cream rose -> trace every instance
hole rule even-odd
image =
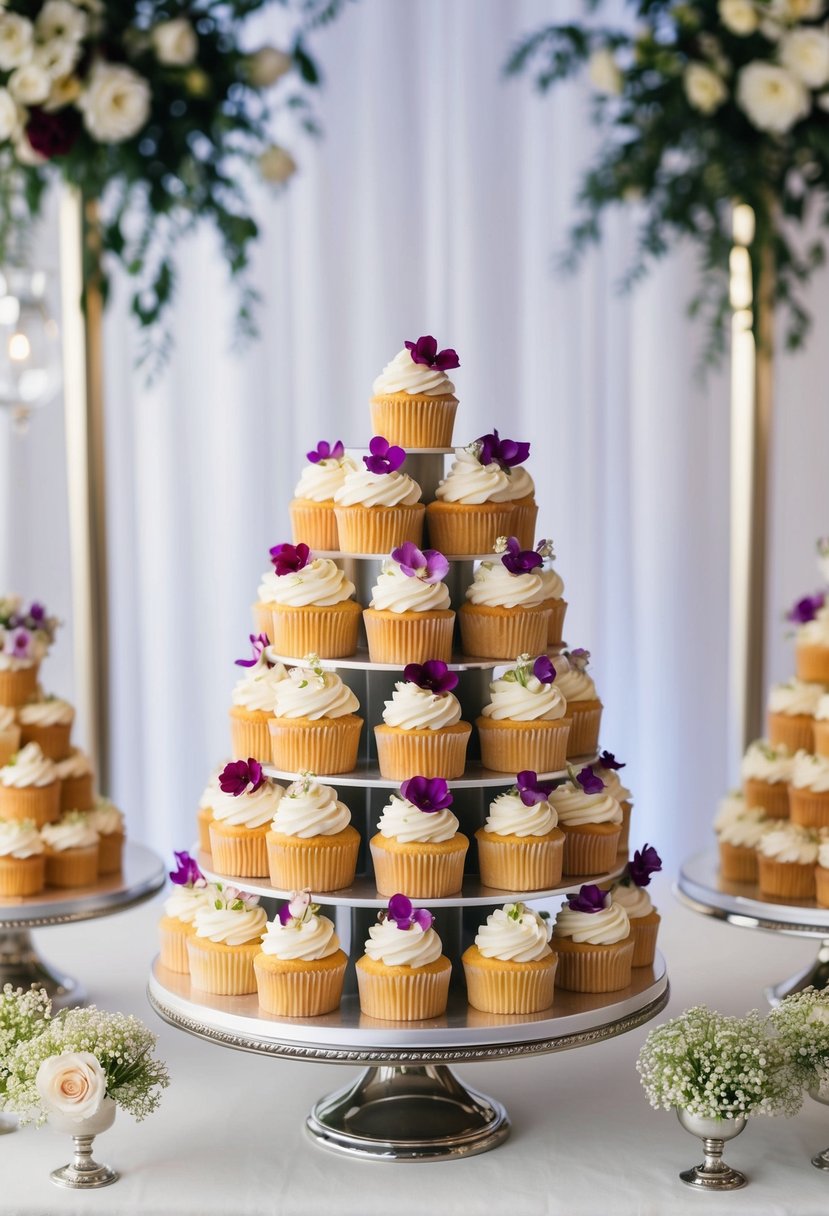
[[[285,150],[277,145],[270,145],[259,157],[258,162],[260,173],[265,181],[276,183],[281,183],[287,181],[296,172],[297,166],[292,156]]]
[[[720,19],[725,27],[731,32],[739,36],[746,36],[756,31],[760,23],[760,16],[756,5],[750,0],[719,0],[718,11]]]
[[[49,43],[57,40],[77,43],[83,39],[87,30],[87,17],[83,10],[69,0],[46,0],[35,22],[36,33],[40,42]]]
[[[151,41],[158,61],[165,66],[182,67],[190,66],[195,60],[198,52],[198,37],[190,22],[184,16],[159,23],[151,31]]]
[[[737,89],[737,102],[757,129],[784,134],[809,113],[810,105],[809,94],[800,80],[784,68],[771,64],[757,61],[748,65],[740,72]]]
[[[289,54],[274,47],[267,45],[262,47],[248,57],[245,65],[246,75],[250,84],[256,88],[268,88],[275,84],[281,77],[289,72],[293,65],[293,59]]]
[[[47,99],[51,90],[51,79],[48,72],[38,64],[33,61],[11,72],[8,82],[8,89],[14,99],[22,105],[27,106],[39,105]]]
[[[815,89],[823,88],[829,80],[829,35],[822,30],[814,28],[800,28],[788,33],[783,39],[780,45],[780,62],[806,86]]]
[[[68,1052],[44,1060],[37,1072],[35,1084],[44,1109],[49,1113],[59,1114],[74,1120],[80,1121],[93,1116],[97,1113],[106,1095],[107,1079],[104,1070],[96,1057],[89,1052]]]
[[[32,57],[33,29],[32,24],[26,18],[14,13],[2,13],[0,17],[0,70],[10,71],[28,62]]]
[[[0,141],[5,141],[11,138],[17,129],[18,123],[18,112],[16,104],[7,89],[0,87]]]
[[[687,99],[694,108],[706,115],[712,114],[724,103],[728,95],[724,81],[714,70],[702,63],[691,62],[684,71],[683,84]]]
[[[86,128],[92,137],[101,143],[118,143],[129,139],[140,131],[149,118],[151,94],[148,82],[130,68],[124,65],[99,63],[92,71],[87,85],[78,102]]]
[[[611,95],[618,95],[622,88],[622,74],[611,50],[607,48],[601,48],[591,55],[588,64],[588,75],[590,82],[598,92]]]

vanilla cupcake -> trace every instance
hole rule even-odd
[[[94,885],[98,876],[99,840],[98,834],[88,821],[87,816],[79,812],[69,812],[56,823],[46,823],[41,829],[41,835],[45,848],[45,873],[47,885],[62,888],[80,888]]]
[[[422,540],[425,507],[421,501],[421,487],[408,475],[399,471],[406,454],[402,447],[390,444],[382,435],[375,435],[370,442],[370,455],[362,458],[365,467],[348,473],[343,484],[335,495],[335,509],[340,549],[346,553],[362,553],[383,554],[390,552],[395,546],[409,541],[419,546]]]
[[[6,764],[19,749],[21,732],[16,717],[15,708],[0,705],[0,767]]]
[[[376,833],[369,842],[378,893],[387,897],[404,888],[418,898],[442,898],[460,891],[463,880],[464,861],[469,845],[469,839],[459,831],[459,821],[449,808],[454,800],[445,780],[416,775],[402,783],[399,796],[392,794],[381,814]]]
[[[598,761],[592,766],[595,773],[604,783],[608,793],[618,801],[622,810],[623,819],[622,830],[619,843],[619,850],[626,853],[629,845],[630,825],[633,807],[631,790],[624,784],[619,776],[619,771],[627,765],[623,762],[617,761],[615,755],[608,751],[603,751],[599,757]]]
[[[456,351],[452,348],[438,349],[438,342],[430,335],[424,335],[415,342],[408,341],[374,381],[371,403],[371,419],[374,432],[388,437],[389,442],[412,448],[445,448],[451,445],[454,419],[458,403],[453,384],[445,372],[461,366]]]
[[[14,755],[7,764],[0,769],[0,819],[31,819],[39,827],[58,818],[60,802],[60,784],[54,762],[45,757],[37,744],[31,742]]]
[[[219,777],[219,788],[212,801],[212,817],[209,825],[210,847],[214,868],[223,875],[254,878],[268,876],[268,865],[266,839],[270,825],[284,791],[283,787],[265,776],[258,761],[251,759],[229,762]]]
[[[490,441],[493,445],[493,454],[509,474],[508,499],[514,506],[510,529],[517,538],[522,549],[529,550],[533,545],[538,509],[535,499],[535,485],[530,473],[522,466],[530,452],[530,444],[500,438],[496,429],[492,434],[481,438],[483,443]]]
[[[590,656],[589,651],[580,648],[555,656],[556,675],[555,682],[567,704],[567,713],[572,722],[567,748],[567,758],[593,755],[598,747],[603,705],[598,696],[594,682],[587,672]]]
[[[525,892],[554,888],[561,880],[565,836],[558,826],[558,815],[549,800],[552,787],[549,783],[539,782],[536,772],[529,770],[518,773],[515,786],[499,795],[490,803],[488,815],[483,827],[475,832],[481,881],[486,886],[510,891]]]
[[[320,774],[336,774],[352,771],[356,764],[363,719],[358,716],[359,701],[335,672],[323,670],[316,655],[308,655],[304,661],[305,666],[291,669],[287,678],[276,687],[275,719],[270,723],[272,760],[278,769],[295,773],[312,772]]]
[[[551,925],[536,912],[521,903],[509,903],[492,912],[478,930],[473,944],[462,955],[469,1004],[480,1011],[501,1014],[519,1014],[536,1013],[549,1008],[553,1003],[555,975],[558,959],[550,947]]]
[[[532,660],[528,654],[519,655],[514,667],[490,683],[490,699],[475,722],[478,731],[483,765],[493,771],[509,773],[531,770],[541,773],[560,771],[564,767],[571,723],[565,698],[555,684],[556,671],[546,654]]]
[[[334,496],[343,484],[347,473],[356,469],[356,464],[345,452],[343,444],[339,439],[333,445],[323,440],[318,443],[316,448],[307,453],[308,464],[304,467],[289,507],[294,544],[303,541],[313,550],[329,551],[338,549],[337,525],[334,510]]]
[[[107,876],[120,873],[122,868],[123,850],[125,839],[125,823],[123,814],[112,802],[104,798],[98,798],[93,809],[85,812],[85,818],[99,836],[98,876]]]
[[[450,567],[444,555],[433,549],[422,550],[409,542],[392,550],[372,590],[370,606],[363,611],[370,662],[388,664],[417,662],[421,663],[432,657],[448,663],[451,659],[455,614],[451,607],[449,593],[443,581]]]
[[[817,863],[815,871],[816,889],[816,898],[818,905],[825,908],[829,907],[829,840],[821,840],[818,851]]]
[[[274,716],[276,685],[288,676],[283,664],[275,659],[266,634],[250,635],[253,658],[236,660],[236,665],[246,669],[234,687],[230,712],[231,746],[233,759],[243,759],[250,756],[263,760],[269,758],[271,749],[269,725]]]
[[[45,883],[45,847],[35,824],[30,820],[0,820],[0,898],[16,898],[37,895],[43,890]]]
[[[825,694],[820,699],[816,708],[813,723],[814,749],[817,754],[825,757],[829,755],[829,694]]]
[[[641,850],[636,850],[621,879],[611,887],[612,902],[624,908],[628,916],[634,942],[633,967],[652,966],[654,962],[658,930],[661,919],[645,889],[650,883],[652,874],[662,869],[662,861],[654,847],[645,844]]]
[[[270,880],[275,888],[291,891],[307,887],[316,892],[334,891],[350,886],[354,878],[361,837],[352,825],[350,811],[338,798],[336,789],[320,783],[309,773],[305,773],[287,788],[277,807],[266,838],[267,857]]]
[[[35,602],[26,607],[19,596],[0,597],[0,706],[19,707],[37,696],[39,666],[54,638],[58,623],[57,619],[48,615],[43,605]]]
[[[404,680],[396,683],[392,698],[384,702],[383,721],[374,728],[380,772],[383,777],[399,780],[418,774],[428,777],[458,778],[464,774],[467,747],[472,727],[461,719],[461,706],[451,690],[458,684],[458,676],[439,660],[429,660],[423,664],[411,663],[404,668]]]
[[[756,882],[758,877],[757,846],[762,835],[771,825],[780,822],[769,818],[762,807],[748,807],[743,794],[738,792],[722,800],[713,826],[718,840],[721,877],[728,881],[744,883]]]
[[[490,552],[499,536],[510,534],[515,508],[509,497],[509,474],[494,459],[491,450],[479,440],[465,447],[456,449],[453,462],[446,477],[438,484],[435,500],[426,507],[429,542],[442,552],[454,555],[476,555]]]
[[[319,907],[311,902],[307,891],[293,892],[289,903],[280,908],[277,918],[267,925],[260,951],[253,960],[260,1007],[269,1013],[284,1017],[316,1017],[333,1011],[339,1006],[348,958],[340,947],[334,924],[329,918],[319,915]]]
[[[808,682],[829,685],[829,606],[823,593],[810,597],[806,597],[797,603],[788,618],[799,625],[795,635],[796,661],[796,672],[798,679]]]
[[[216,796],[220,791],[219,777],[226,765],[224,762],[216,768],[211,775],[198,803],[197,814],[198,843],[200,851],[210,854],[210,836],[209,831],[212,818],[212,806]]]
[[[397,893],[389,900],[388,912],[379,913],[379,923],[370,928],[364,955],[357,960],[356,969],[361,1010],[367,1017],[392,1021],[417,1021],[435,1018],[445,1012],[451,975],[451,961],[442,954],[442,943],[432,926],[434,917],[425,909],[415,909],[407,896]]]
[[[818,858],[819,837],[817,832],[792,823],[780,823],[771,827],[762,834],[757,844],[759,889],[761,897],[791,901],[814,899],[816,891],[815,869]]]
[[[192,987],[215,995],[244,995],[258,991],[253,961],[261,951],[261,939],[267,925],[266,913],[258,904],[258,897],[247,894],[232,886],[216,883],[209,886],[207,900],[195,911],[194,932],[187,937],[186,945]]]
[[[782,746],[792,753],[801,750],[812,752],[814,744],[814,719],[820,701],[825,691],[822,685],[806,683],[796,678],[788,682],[774,685],[770,689],[767,705],[768,737],[772,747]]]
[[[77,748],[72,748],[68,756],[63,760],[56,762],[55,767],[57,776],[60,781],[60,813],[72,810],[85,811],[92,809],[95,803],[94,778],[91,760],[84,752]]]
[[[543,559],[533,550],[522,551],[515,536],[498,538],[494,547],[500,559],[482,562],[475,571],[473,582],[466,590],[466,602],[460,607],[459,618],[463,654],[468,656],[506,659],[518,654],[543,652],[547,646],[548,619],[549,609],[543,604],[544,592],[539,572]]]
[[[57,762],[67,758],[70,753],[70,737],[75,714],[73,707],[66,701],[52,695],[26,704],[18,709],[18,719],[21,729],[21,741],[24,746],[29,743],[36,743],[47,758]]]
[[[266,632],[273,641],[274,650],[281,654],[299,657],[313,652],[324,658],[340,658],[354,655],[357,645],[361,606],[352,598],[356,589],[332,559],[314,557],[306,543],[296,545],[282,544],[273,547],[270,552],[275,574],[271,589],[272,623]]]
[[[741,775],[743,783],[743,790],[747,805],[762,807],[770,818],[786,819],[789,815],[789,789],[794,757],[787,749],[782,747],[774,748],[764,740],[758,740],[749,745],[741,764]]]
[[[568,602],[564,598],[564,582],[553,566],[555,558],[552,539],[540,539],[534,549],[542,558],[542,566],[538,572],[542,581],[544,606],[549,609],[547,647],[560,647],[562,643],[563,627]]]
[[[571,769],[569,780],[552,790],[549,796],[550,802],[557,812],[559,825],[565,835],[563,866],[564,875],[580,877],[605,873],[613,867],[617,856],[623,818],[620,805],[591,767],[587,766],[577,773]]]
[[[164,914],[159,923],[160,947],[160,963],[168,969],[181,974],[189,974],[189,963],[187,951],[187,940],[194,932],[196,912],[210,902],[211,897],[210,890],[195,861],[187,852],[174,852],[177,869],[168,875],[175,888],[164,903]]]
[[[567,898],[555,920],[552,945],[558,956],[558,984],[561,989],[585,993],[607,993],[621,990],[630,986],[635,943],[627,913],[624,907],[614,902],[610,893],[592,885],[582,886],[578,893]]]
[[[794,756],[789,791],[790,818],[793,823],[809,828],[829,828],[829,757],[821,757],[801,750]]]

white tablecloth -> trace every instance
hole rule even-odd
[[[119,1184],[88,1196],[56,1190],[48,1180],[49,1170],[69,1159],[69,1138],[31,1128],[0,1138],[0,1215],[49,1216],[53,1213],[160,1216],[196,1216],[227,1211],[244,1216],[460,1216],[681,1216],[685,1213],[822,1216],[829,1210],[829,1176],[810,1166],[810,1155],[829,1144],[829,1109],[808,1101],[795,1119],[757,1120],[728,1148],[727,1159],[750,1176],[749,1188],[717,1199],[694,1194],[677,1181],[677,1172],[701,1159],[698,1146],[669,1113],[650,1110],[633,1067],[647,1028],[589,1048],[528,1060],[459,1068],[464,1080],[505,1103],[514,1123],[510,1140],[493,1152],[461,1161],[408,1165],[352,1161],[319,1149],[306,1138],[302,1121],[315,1099],[356,1077],[356,1069],[261,1058],[204,1043],[160,1023],[145,1001],[144,986],[155,942],[158,903],[106,920],[42,931],[36,938],[45,957],[84,980],[98,1005],[137,1013],[156,1027],[173,1079],[159,1111],[141,1125],[120,1114],[113,1129],[97,1142],[97,1156],[122,1171]],[[673,995],[666,1016],[699,1001],[736,1014],[763,1003],[763,985],[796,971],[813,959],[817,944],[751,932],[708,921],[675,905],[665,880],[654,889],[663,918],[660,945],[668,960]]]

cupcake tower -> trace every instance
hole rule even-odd
[[[25,605],[19,597],[0,598],[0,901],[39,896],[45,888],[87,888],[120,872],[124,839],[124,816],[108,801],[96,796],[93,770],[89,758],[71,743],[74,709],[66,700],[45,694],[40,683],[40,666],[55,638],[58,623],[39,602]]]

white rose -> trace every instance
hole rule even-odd
[[[35,22],[35,31],[40,42],[47,43],[55,39],[64,41],[77,42],[82,41],[87,29],[87,18],[84,11],[69,0],[46,0]]]
[[[77,76],[70,75],[53,81],[49,96],[43,107],[46,111],[51,112],[57,111],[74,102],[80,97],[82,90],[81,82]]]
[[[689,103],[696,109],[706,115],[714,113],[727,99],[728,91],[722,78],[708,66],[697,62],[692,62],[685,69],[683,80],[684,90]]]
[[[803,27],[786,34],[780,45],[780,59],[782,64],[808,87],[815,89],[822,88],[829,80],[829,36],[822,30],[812,27]]]
[[[0,87],[0,141],[6,141],[12,137],[18,128],[19,119],[17,105],[8,90]]]
[[[725,27],[731,32],[740,36],[746,36],[756,31],[760,22],[760,16],[756,7],[752,0],[719,0],[718,9],[720,19]]]
[[[782,134],[787,132],[802,118],[808,114],[810,107],[810,97],[800,80],[784,68],[757,60],[745,67],[739,74],[736,100],[756,129]]]
[[[622,88],[622,74],[611,50],[607,48],[602,48],[595,51],[590,57],[588,64],[588,77],[595,90],[605,94],[618,95]]]
[[[287,151],[276,145],[271,145],[258,158],[259,169],[262,176],[267,182],[280,183],[287,181],[297,170],[296,162]]]
[[[0,17],[0,70],[9,71],[28,62],[32,57],[33,27],[30,21],[20,15],[11,13],[2,13]]]
[[[86,128],[93,138],[102,143],[115,143],[127,140],[139,132],[149,119],[151,94],[148,82],[129,67],[118,64],[99,63],[95,67],[78,102]]]
[[[152,44],[158,61],[165,66],[185,67],[193,64],[198,52],[198,38],[190,22],[184,17],[162,22],[151,29]]]
[[[51,79],[48,73],[34,61],[14,70],[8,79],[8,89],[16,101],[23,105],[31,106],[38,105],[48,98],[51,88]]]
[[[781,20],[791,23],[817,19],[823,14],[825,7],[825,0],[773,0],[770,7],[772,15]]]
[[[61,39],[55,39],[46,44],[39,45],[35,48],[33,62],[43,68],[53,80],[68,76],[72,71],[80,57],[81,49],[77,42]]]
[[[14,144],[14,151],[17,161],[24,166],[37,167],[44,165],[47,158],[35,150],[30,143],[24,130],[16,138]]]
[[[267,88],[273,85],[284,75],[290,71],[294,62],[289,54],[267,44],[246,58],[245,68],[248,81],[256,88]]]
[[[43,1108],[48,1113],[60,1114],[79,1121],[91,1117],[97,1113],[106,1095],[107,1076],[97,1058],[89,1052],[68,1052],[44,1060],[37,1072],[35,1083]]]

